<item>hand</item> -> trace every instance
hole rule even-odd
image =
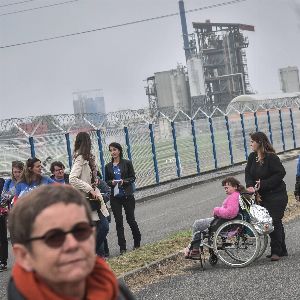
[[[257,191],[260,189],[260,178],[257,182],[256,180],[256,184],[254,188],[256,192]]]
[[[119,185],[122,186],[123,184],[123,180],[122,178],[119,182]]]
[[[89,192],[92,197],[92,198],[97,199],[98,197],[97,193],[93,190]]]
[[[296,195],[295,198],[297,202],[300,202],[300,196],[298,195]]]
[[[253,187],[248,187],[247,190],[249,193],[255,193],[255,188]]]
[[[117,182],[114,180],[112,180],[112,185],[114,186],[119,182]]]

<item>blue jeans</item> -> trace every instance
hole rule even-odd
[[[96,226],[96,254],[99,256],[103,257],[105,256],[104,245],[104,241],[109,231],[109,223],[106,217],[105,218],[101,212],[99,212],[99,216],[100,220],[95,222]]]

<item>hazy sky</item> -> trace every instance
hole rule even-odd
[[[103,88],[107,111],[142,108],[148,105],[144,89],[146,78],[155,72],[175,68],[178,63],[185,63],[179,16],[169,18],[55,40],[16,47],[0,49],[0,96],[1,102],[0,119],[33,115],[46,114],[73,113],[72,92],[90,89]],[[250,81],[254,90],[262,93],[279,92],[280,88],[277,68],[289,66],[300,66],[300,0],[249,0],[241,3],[187,14],[188,31],[192,33],[192,22],[204,22],[207,18],[214,22],[236,22],[255,25],[255,32],[245,32],[249,39],[250,44],[247,53]],[[0,8],[0,46],[82,31],[178,12],[178,0],[82,0],[69,4],[27,12],[2,16],[5,13],[65,1],[67,0],[37,0],[24,4]],[[225,2],[229,0],[184,0],[186,10],[197,8],[216,3]],[[22,0],[0,0],[0,6],[21,1]]]

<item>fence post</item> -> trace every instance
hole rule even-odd
[[[177,146],[176,133],[174,120],[173,122],[172,120],[171,125],[172,129],[173,145],[175,153],[176,166],[177,172],[177,176],[180,177],[181,177],[181,173],[179,157]]]
[[[246,161],[248,158],[247,143],[245,132],[244,120],[244,116],[245,115],[241,114],[240,115],[242,130],[243,139],[244,147]]]
[[[71,170],[72,164],[72,157],[71,150],[70,141],[70,137],[69,133],[65,133],[66,144],[67,148],[68,160],[69,167]]]
[[[29,139],[30,149],[31,153],[31,157],[34,158],[35,157],[35,153],[34,140],[32,136],[30,136]]]
[[[191,120],[192,134],[193,138],[194,148],[196,163],[198,176],[200,173],[200,164],[198,154],[198,149],[196,136],[195,131],[195,126],[194,121],[192,118]]]
[[[254,116],[255,124],[256,132],[258,132],[258,123],[257,112],[254,112]]]
[[[127,149],[127,153],[129,161],[130,160],[132,160],[131,152],[131,148],[130,144],[129,135],[128,128],[126,127],[124,127],[125,138]]]
[[[150,136],[151,145],[152,151],[152,155],[154,167],[156,183],[158,184],[160,183],[158,167],[156,155],[156,151],[155,144],[153,128],[153,124],[149,124]]]
[[[214,132],[212,119],[210,116],[208,119],[210,128],[211,138],[212,145],[213,149],[213,153],[215,165],[215,169],[219,168],[218,167],[217,159],[216,150],[215,141]]]
[[[294,150],[297,146],[296,144],[295,131],[294,126],[293,113],[291,108],[289,108],[290,114],[291,124],[292,130],[292,134],[293,140]]]
[[[286,149],[285,144],[284,132],[282,120],[282,116],[281,109],[279,109],[279,117],[280,123],[281,135],[283,147],[283,151],[287,150]]]
[[[226,127],[227,131],[228,143],[230,156],[231,164],[232,166],[234,163],[233,157],[232,144],[230,130],[228,119],[228,116],[225,116]]]
[[[98,145],[100,160],[101,164],[101,168],[102,176],[103,180],[105,180],[105,164],[103,150],[101,134],[100,129],[97,129],[96,132]]]
[[[269,129],[270,139],[271,144],[273,144],[272,130],[271,123],[270,113],[268,109],[267,111],[268,125]]]

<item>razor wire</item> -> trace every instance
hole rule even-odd
[[[299,98],[292,102],[285,100],[280,103],[259,103],[256,107],[247,105],[242,107],[229,106],[225,113],[216,107],[210,115],[199,107],[192,117],[182,110],[174,111],[158,111],[154,113],[149,110],[132,110],[110,113],[106,115],[94,114],[73,115],[69,114],[7,119],[0,121],[0,174],[7,177],[11,171],[11,161],[16,160],[26,161],[30,156],[35,156],[41,159],[44,173],[49,174],[50,163],[56,160],[62,161],[68,171],[72,164],[72,153],[74,141],[78,132],[85,131],[90,133],[94,153],[97,158],[99,169],[103,175],[105,166],[111,159],[108,147],[111,142],[117,142],[121,144],[124,150],[124,157],[132,160],[136,172],[137,182],[137,187],[143,187],[201,173],[228,166],[245,161],[250,153],[249,134],[258,130],[265,132],[273,144],[277,152],[287,151],[295,148],[299,145],[300,123]]]

